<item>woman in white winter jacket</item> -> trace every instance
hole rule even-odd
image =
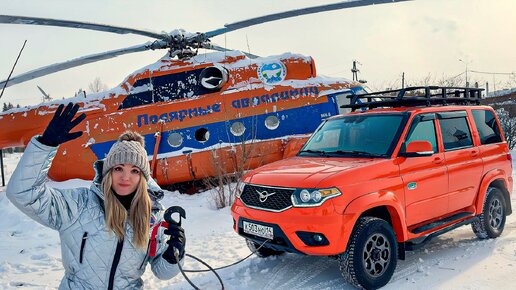
[[[152,230],[164,219],[159,202],[161,192],[150,176],[148,157],[143,145],[143,137],[135,132],[125,132],[112,147],[105,159],[97,161],[95,165],[97,176],[90,188],[61,189],[51,188],[45,184],[48,170],[60,144],[81,136],[82,132],[69,132],[85,118],[84,114],[73,120],[80,106],[70,104],[63,110],[63,104],[58,109],[43,135],[32,138],[8,184],[6,192],[7,196],[12,203],[31,218],[44,225],[59,231],[61,242],[62,258],[65,274],[58,289],[139,289],[143,287],[142,275],[150,262],[152,271],[158,279],[169,279],[175,276],[179,271],[177,263],[182,263],[185,243],[184,229],[171,223],[167,229]],[[148,189],[148,183],[155,189]]]

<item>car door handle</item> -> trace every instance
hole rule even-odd
[[[435,157],[433,161],[433,163],[437,164],[441,164],[443,161],[444,160],[440,157]]]
[[[471,151],[471,156],[475,157],[479,155],[479,150],[477,149],[475,149]]]

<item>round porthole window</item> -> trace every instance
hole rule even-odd
[[[270,115],[272,116],[268,116],[265,120],[265,126],[270,130],[274,130],[279,127],[279,122],[280,124],[278,117],[274,115]]]
[[[200,142],[204,142],[208,140],[210,136],[208,129],[204,128],[199,128],[201,129],[197,129],[195,133],[195,139]]]
[[[181,146],[183,142],[183,138],[181,134],[175,132],[169,135],[167,140],[170,146],[175,147],[179,147]]]
[[[230,130],[230,131],[233,135],[238,137],[243,135],[245,131],[245,125],[241,122],[235,122],[231,125]]]

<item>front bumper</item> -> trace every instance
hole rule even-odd
[[[327,256],[340,254],[344,252],[350,235],[353,228],[352,216],[339,214],[335,212],[332,200],[328,200],[320,206],[309,208],[299,208],[293,207],[281,212],[272,212],[263,210],[248,208],[237,198],[234,203],[231,210],[234,221],[234,229],[238,234],[259,244],[263,243],[266,239],[243,232],[243,220],[261,225],[272,227],[274,234],[274,239],[264,246],[276,250],[302,254]],[[325,245],[310,245],[306,238],[301,239],[299,232],[319,234],[323,235],[327,242]]]

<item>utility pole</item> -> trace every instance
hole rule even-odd
[[[3,151],[4,150],[0,149],[0,160],[1,174],[2,182],[2,186],[5,186],[4,169],[3,158]]]
[[[402,76],[402,90],[405,86],[405,75],[403,71]]]
[[[465,65],[466,70],[465,71],[465,77],[466,87],[469,87],[468,76],[468,67],[469,61],[465,61],[461,59],[459,59],[459,61],[464,63]]]
[[[357,62],[356,60],[353,60],[353,66],[351,70],[352,74],[352,80],[354,81],[358,81],[358,73],[359,71],[356,66]]]

